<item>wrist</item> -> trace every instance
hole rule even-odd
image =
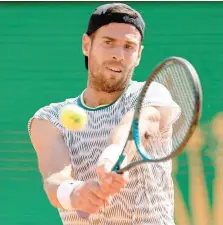
[[[58,201],[63,209],[68,210],[76,210],[77,206],[75,199],[76,191],[76,190],[80,185],[84,183],[85,182],[73,180],[68,180],[63,182],[62,182],[57,189],[57,197]]]
[[[80,195],[80,188],[84,183],[85,182],[80,182],[78,183],[77,183],[70,196],[70,202],[73,209],[74,210],[80,210],[81,207],[80,206],[78,199],[77,199]]]

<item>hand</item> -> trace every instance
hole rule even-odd
[[[156,108],[152,107],[147,107],[149,108],[144,108],[141,113],[139,121],[139,130],[142,137],[147,138],[150,136],[154,136],[159,132],[160,124],[160,114],[158,110]]]
[[[102,167],[100,168],[98,168],[97,172],[100,182],[101,187],[104,193],[109,196],[119,193],[125,186],[129,180],[128,176],[128,172],[126,172],[123,174],[118,174],[115,172],[108,172]]]
[[[109,196],[105,194],[100,187],[99,183],[97,181],[89,180],[77,187],[74,191],[71,196],[72,205],[73,205],[75,209],[91,214],[92,213],[97,213],[101,207],[105,205],[108,201],[107,200]]]
[[[119,156],[122,150],[122,148],[118,145],[110,145],[105,149],[100,158],[96,169],[102,190],[107,194],[105,195],[112,195],[120,192],[123,187],[124,189],[124,187],[129,180],[129,175],[127,171],[123,174],[118,174],[112,171],[112,169],[118,159]],[[127,162],[123,162],[123,166],[125,163]]]

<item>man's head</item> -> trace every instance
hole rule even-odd
[[[141,44],[144,36],[144,31],[145,27],[144,22],[139,13],[128,6],[124,4],[108,4],[101,6],[95,10],[90,19],[87,32],[83,37],[83,52],[85,56],[85,63],[89,73],[89,85],[98,91],[102,91],[110,93],[123,90],[127,86],[129,81],[131,78],[135,68],[139,63],[141,56],[142,48]]]

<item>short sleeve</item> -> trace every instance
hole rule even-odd
[[[32,120],[35,118],[46,120],[47,120],[53,124],[62,134],[64,133],[64,129],[63,126],[61,126],[59,119],[59,114],[61,107],[62,109],[62,104],[60,103],[53,103],[49,105],[41,108],[29,119],[28,124],[28,130],[30,137],[31,135],[31,130]]]
[[[181,110],[179,105],[173,100],[171,95],[167,88],[161,84],[157,82],[152,82],[146,94],[146,96],[143,102],[143,107],[153,106],[157,108],[169,116],[165,116],[168,124],[172,124],[176,122],[181,114]],[[132,83],[127,90],[126,95],[126,103],[127,111],[134,109],[137,103],[138,97],[140,93],[145,82],[139,82],[133,81]]]

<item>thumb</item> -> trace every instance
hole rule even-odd
[[[113,169],[113,164],[111,160],[107,159],[105,159],[99,163],[98,164],[96,170],[98,177],[101,178],[105,177],[110,171],[111,173],[112,167]]]
[[[96,172],[97,170],[97,175],[100,177],[104,177],[107,173],[111,172],[111,171],[113,167],[117,161],[119,157],[119,156],[122,152],[122,148],[120,145],[112,144],[105,149],[100,157],[98,162]]]

